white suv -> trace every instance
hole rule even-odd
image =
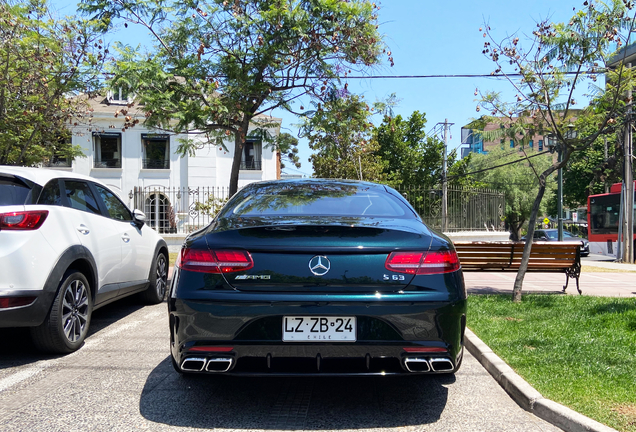
[[[140,293],[148,303],[159,303],[164,299],[168,273],[168,249],[164,240],[152,229],[144,224],[145,215],[137,209],[132,213],[108,187],[93,178],[61,171],[31,168],[0,166],[0,327],[31,327],[32,338],[37,348],[47,352],[68,353],[80,347],[88,331],[92,311],[124,296]]]

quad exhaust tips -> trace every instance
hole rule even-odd
[[[233,362],[233,358],[215,358],[189,357],[184,359],[181,365],[181,369],[186,372],[199,372],[204,371],[216,373],[217,372],[227,372],[232,366]]]
[[[432,358],[428,359],[424,358],[410,358],[408,357],[404,359],[404,367],[410,372],[415,372],[451,372],[454,370],[454,366],[451,360],[447,358]]]
[[[181,368],[182,370],[190,372],[195,372],[202,371],[206,363],[206,358],[201,358],[189,357],[182,361]]]
[[[206,367],[206,371],[211,372],[227,372],[231,368],[233,360],[232,358],[211,358],[208,362]]]
[[[421,358],[405,358],[404,362],[406,369],[410,372],[429,372],[431,369],[428,360]]]
[[[453,370],[454,366],[451,360],[447,358],[433,358],[429,361],[432,372],[449,372]]]

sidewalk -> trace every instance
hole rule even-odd
[[[584,295],[612,297],[636,297],[636,274],[629,272],[636,272],[636,264],[630,264],[616,263],[605,257],[599,258],[587,259],[581,261],[582,266],[599,268],[600,272],[582,272],[579,281],[580,287]],[[517,272],[497,272],[467,271],[463,273],[467,290],[470,294],[505,293],[512,293]],[[523,293],[559,293],[563,291],[563,286],[566,282],[566,276],[562,273],[550,273],[532,272],[525,275],[523,287]],[[570,279],[566,293],[577,296],[576,283],[575,279]],[[622,270],[622,272],[604,272],[603,269]]]

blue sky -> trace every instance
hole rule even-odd
[[[574,13],[573,8],[579,9],[584,1],[556,0],[515,1],[507,0],[452,0],[448,1],[430,0],[386,0],[377,2],[381,7],[379,14],[380,29],[394,57],[395,66],[382,65],[372,71],[370,75],[434,75],[457,74],[488,74],[494,70],[493,63],[482,55],[484,39],[479,29],[487,21],[495,38],[500,39],[515,33],[523,42],[526,36],[531,34],[537,22],[547,18],[557,22],[569,20]],[[379,79],[349,80],[349,88],[352,92],[364,94],[367,101],[373,102],[395,93],[400,101],[394,112],[406,117],[416,110],[427,113],[427,130],[446,119],[452,124],[449,149],[460,146],[460,128],[477,115],[474,89],[500,91],[512,98],[515,94],[508,83],[492,78],[429,78],[425,79]],[[305,142],[301,141],[299,148],[302,166],[299,171],[286,168],[286,172],[312,175],[311,165],[307,160],[311,153]],[[298,119],[294,115],[276,110],[272,115],[283,118],[283,129],[296,136]],[[142,40],[137,29],[128,28],[113,35],[111,41],[126,38],[128,42]],[[76,1],[53,0],[53,6],[62,14],[74,14]]]

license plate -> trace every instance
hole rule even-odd
[[[283,318],[283,341],[296,342],[325,342],[342,341],[351,342],[356,341],[356,317],[327,317],[305,316],[287,316]]]

